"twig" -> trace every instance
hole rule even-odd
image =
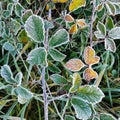
[[[93,26],[94,20],[94,16],[96,9],[96,0],[93,0],[93,7],[91,19],[90,28],[90,44],[91,48],[92,46],[93,42],[92,44],[93,34]]]
[[[42,69],[42,74],[41,72],[42,78],[42,87],[43,91],[44,105],[44,120],[48,120],[48,101],[47,96],[46,87],[45,74],[45,70],[46,66],[45,65]],[[48,48],[48,41],[49,29],[47,29],[46,32],[44,43],[44,47],[46,50],[47,52]],[[49,9],[48,16],[48,21],[50,16],[51,18],[51,9]]]
[[[59,111],[54,100],[52,101],[57,113],[61,120],[64,120],[62,116],[61,116]],[[50,95],[52,97],[51,91],[50,90],[47,84],[46,82],[46,84],[47,88]]]
[[[46,89],[45,76],[45,67],[43,67],[42,70],[42,80],[41,78],[42,82],[42,87],[43,91],[44,105],[44,119],[47,120],[48,120],[48,105],[47,94]]]
[[[62,95],[57,97],[55,97],[49,100],[49,103],[53,101],[58,100],[64,97],[69,97],[69,95],[67,94]]]
[[[70,98],[67,99],[69,100],[67,100],[64,108],[62,114],[62,118],[63,118],[67,108],[70,100]],[[68,95],[69,97],[69,92]]]

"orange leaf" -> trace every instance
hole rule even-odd
[[[78,32],[77,24],[73,24],[69,30],[70,35],[71,34],[74,34]]]
[[[96,73],[92,68],[89,68],[85,69],[85,70],[83,74],[83,78],[87,80],[87,81],[91,81],[90,80],[98,77],[97,71]]]
[[[87,25],[84,19],[78,19],[80,20],[76,20],[77,25],[81,28],[85,28]]]
[[[95,52],[93,48],[89,46],[85,48],[84,53],[84,59],[86,64],[90,65],[90,66],[99,62],[100,58],[97,56],[95,56]]]
[[[64,18],[65,18],[65,20],[69,22],[73,22],[74,20],[74,19],[71,15],[67,14]]]
[[[85,65],[80,59],[72,59],[68,61],[65,65],[66,68],[72,71],[78,71],[82,69]]]

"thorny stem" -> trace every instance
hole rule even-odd
[[[91,48],[92,46],[93,42],[92,44],[93,34],[93,29],[94,17],[96,9],[96,0],[93,0],[93,7],[91,19],[90,28],[90,44]]]

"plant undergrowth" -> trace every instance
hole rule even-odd
[[[0,59],[0,119],[7,120],[84,120],[120,120],[120,59],[120,46],[119,42],[120,36],[120,20],[119,16],[120,12],[120,4],[119,0],[2,0],[0,3],[0,52],[1,50]]]

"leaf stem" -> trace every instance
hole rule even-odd
[[[68,101],[67,99],[64,109],[63,107],[62,118],[63,118],[67,108],[70,100],[70,98],[68,97]],[[68,96],[71,96],[70,95],[68,92]]]

